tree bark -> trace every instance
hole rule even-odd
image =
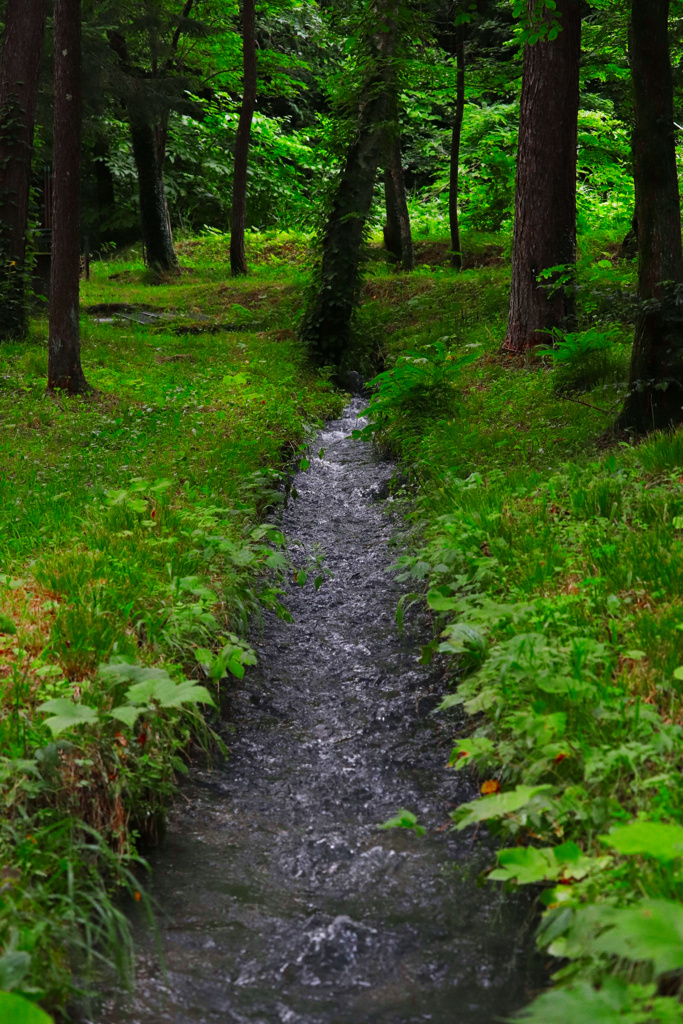
[[[451,144],[450,165],[449,218],[451,241],[451,263],[454,268],[462,270],[462,257],[458,208],[459,202],[459,164],[462,126],[464,117],[465,95],[465,56],[464,33],[462,26],[456,26],[455,52],[456,60],[456,101]]]
[[[163,168],[160,162],[157,136],[153,125],[143,116],[137,117],[131,116],[131,135],[138,180],[141,224],[146,262],[151,268],[160,272],[175,272],[178,267],[178,260],[174,249],[166,200],[163,176]]]
[[[621,244],[618,254],[619,258],[633,260],[636,256],[638,252],[638,238],[637,219],[634,213],[631,225]]]
[[[391,4],[391,14],[385,16],[388,26],[380,28],[379,39],[374,48],[376,69],[368,80],[364,89],[357,130],[349,148],[323,237],[321,259],[315,274],[315,288],[305,312],[299,336],[320,363],[339,365],[349,344],[353,311],[359,297],[361,252],[366,222],[371,208],[377,171],[386,143],[386,131],[393,74],[392,64],[397,42],[396,4]]]
[[[48,387],[52,390],[57,388],[72,394],[81,394],[88,390],[80,359],[79,303],[80,253],[80,230],[79,226],[82,117],[81,58],[81,0],[54,0],[54,129],[53,164],[53,236],[50,293]]]
[[[245,248],[245,230],[246,222],[248,161],[252,124],[256,100],[257,76],[255,14],[255,0],[243,0],[242,32],[243,40],[243,98],[235,145],[231,226],[230,258],[232,277],[247,275],[247,268]]]
[[[581,0],[558,0],[556,9],[562,29],[554,40],[545,39],[525,47],[519,129],[510,303],[508,324],[504,347],[510,353],[522,353],[534,345],[547,341],[547,330],[569,326],[574,313],[573,292],[559,283],[557,273],[539,285],[538,278],[541,272],[557,266],[574,265],[576,258],[576,181],[581,29]]]
[[[674,126],[673,83],[668,34],[669,0],[631,0],[631,67],[634,102],[634,169],[639,266],[638,289],[640,308],[636,320],[630,375],[630,389],[616,427],[641,434],[657,429],[665,429],[683,422],[683,324],[679,306],[683,273],[679,191],[676,162]]]
[[[414,268],[414,251],[409,212],[407,201],[401,151],[400,130],[398,119],[398,104],[395,95],[389,101],[391,108],[391,120],[386,147],[387,151],[384,176],[386,211],[386,224],[383,231],[385,247],[405,272]]]
[[[5,12],[5,25],[0,63],[0,340],[25,336],[28,328],[25,288],[25,265],[34,123],[43,40],[48,9],[48,0],[8,0]]]

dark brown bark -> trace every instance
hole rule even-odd
[[[386,146],[384,182],[385,186],[386,222],[384,229],[384,241],[387,249],[404,271],[411,271],[414,266],[414,250],[402,162],[400,131],[398,120],[398,105],[394,96],[389,101],[391,112],[391,119]]]
[[[166,200],[162,166],[160,162],[158,141],[154,126],[142,116],[131,119],[131,136],[138,179],[141,225],[146,262],[152,269],[162,272],[171,272],[177,270],[178,260],[174,249]]]
[[[167,120],[163,118],[156,126],[148,109],[148,103],[143,82],[144,73],[132,63],[126,39],[117,31],[109,30],[107,34],[109,45],[119,58],[123,71],[133,80],[138,79],[137,93],[129,104],[129,116],[133,153],[138,180],[141,229],[146,264],[154,270],[167,273],[178,271],[178,261],[174,248],[171,224],[164,184],[163,169],[165,157]],[[182,30],[182,20],[191,9],[186,2],[177,31],[178,39]],[[178,49],[175,34],[172,48]]]
[[[638,244],[637,219],[634,213],[631,226],[624,238],[621,244],[618,255],[622,259],[627,259],[631,260],[635,258],[638,252]]]
[[[640,309],[637,316],[630,374],[630,389],[617,425],[638,434],[683,423],[683,326],[677,302],[683,277],[679,190],[677,174],[674,131],[673,86],[668,33],[669,0],[631,0],[631,68],[633,88],[635,125],[633,144],[639,267],[638,290]]]
[[[26,336],[28,325],[25,290],[25,264],[34,124],[39,75],[48,5],[47,0],[8,0],[5,12],[5,25],[0,62],[0,340]]]
[[[504,347],[509,352],[522,353],[534,345],[548,342],[546,330],[568,327],[573,317],[574,305],[572,289],[558,285],[556,275],[539,284],[539,275],[550,268],[576,264],[576,178],[581,28],[580,0],[558,0],[557,11],[562,29],[554,40],[543,40],[525,47],[517,161],[515,209],[509,318]]]
[[[79,309],[80,237],[79,224],[80,202],[79,190],[81,159],[82,112],[81,61],[81,0],[54,0],[54,105],[53,190],[52,224],[53,230],[50,300],[48,387],[61,389],[71,394],[81,394],[88,390],[80,359]]]
[[[231,222],[230,258],[232,276],[247,275],[247,268],[245,248],[245,228],[246,224],[248,160],[252,125],[256,99],[257,77],[255,14],[255,0],[243,0],[242,28],[243,48],[243,98],[235,144],[235,149]]]
[[[462,267],[462,257],[458,208],[459,200],[459,164],[462,126],[464,117],[465,95],[465,56],[464,33],[462,25],[455,28],[456,35],[455,44],[456,68],[456,101],[451,144],[450,165],[449,218],[451,241],[451,265],[459,271]]]
[[[192,12],[192,9],[194,5],[194,0],[186,0],[183,7],[178,24],[173,35],[171,47],[173,54],[177,53],[180,40],[184,27],[184,23],[189,17]]]
[[[353,311],[358,300],[360,287],[360,268],[364,231],[372,202],[377,172],[386,142],[386,127],[390,112],[389,107],[393,78],[393,59],[397,43],[396,4],[391,3],[385,16],[388,28],[379,32],[374,45],[376,68],[366,85],[360,110],[357,130],[349,148],[323,237],[321,260],[316,272],[316,286],[305,312],[300,332],[301,338],[318,361],[324,364],[340,364],[349,345]]]

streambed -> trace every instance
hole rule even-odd
[[[409,1024],[488,1024],[525,1004],[539,972],[531,956],[530,911],[517,895],[504,897],[492,886],[477,888],[474,876],[491,858],[479,839],[447,831],[449,809],[476,795],[471,780],[446,768],[454,724],[431,714],[443,686],[439,666],[419,666],[420,628],[399,638],[393,617],[401,589],[390,573],[392,520],[379,497],[395,469],[368,446],[348,439],[364,403],[358,398],[318,438],[326,454],[295,480],[299,498],[284,511],[283,531],[312,549],[319,542],[333,576],[316,595],[311,582],[287,596],[295,625],[269,619],[257,647],[260,662],[234,693],[232,717],[237,726],[227,765],[210,773],[195,772],[171,818],[166,842],[153,858],[152,894],[161,908],[159,924],[167,971],[162,971],[151,934],[136,923],[139,951],[137,993],[112,1000],[92,1018],[92,1024]],[[405,806],[429,829],[426,837],[376,827]]]

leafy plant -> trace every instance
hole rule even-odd
[[[560,395],[592,391],[597,385],[624,385],[628,378],[629,353],[616,329],[601,330],[590,328],[582,332],[566,333],[555,328],[551,333],[554,345],[536,350],[551,360],[553,367],[553,389]]]

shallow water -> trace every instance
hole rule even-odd
[[[476,839],[442,830],[451,808],[475,795],[471,780],[446,768],[454,726],[431,713],[442,686],[439,669],[418,665],[420,635],[398,637],[393,616],[401,589],[389,572],[392,524],[385,502],[377,500],[395,467],[379,460],[370,446],[348,440],[363,402],[357,400],[320,435],[325,459],[312,458],[310,471],[296,478],[299,499],[284,511],[284,533],[311,548],[319,542],[334,576],[316,595],[311,584],[287,597],[295,625],[269,620],[257,646],[260,664],[235,691],[231,716],[237,724],[227,765],[213,773],[195,773],[171,819],[168,838],[153,860],[152,894],[165,913],[159,922],[167,972],[161,970],[151,934],[139,925],[138,987],[135,996],[112,1001],[90,1019],[98,1024],[406,1024],[414,1022],[489,1024],[525,1003],[539,969],[530,957],[529,911],[517,897],[501,897],[493,886],[477,888],[473,876],[491,857]],[[405,806],[429,829],[426,837],[376,827]]]

